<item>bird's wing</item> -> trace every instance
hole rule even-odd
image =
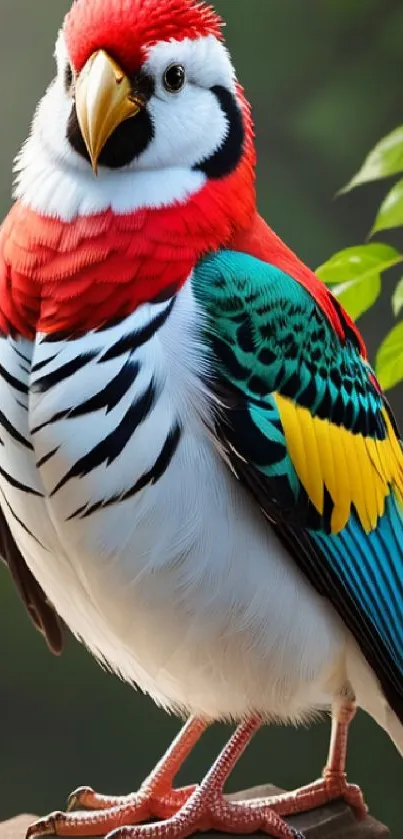
[[[346,329],[340,338],[323,309],[299,282],[275,267],[246,254],[225,250],[200,262],[193,279],[194,294],[204,313],[206,338],[213,352],[212,386],[218,397],[215,431],[219,448],[241,482],[248,488],[297,563],[317,590],[330,600],[355,637],[383,687],[388,700],[403,722],[403,455],[394,419],[369,364],[362,355],[363,345],[337,302],[329,301]]]
[[[0,509],[0,557],[9,569],[20,596],[35,627],[42,633],[46,640],[49,648],[54,654],[58,655],[62,652],[63,644],[63,633],[62,622],[28,567],[12,535],[2,510]]]

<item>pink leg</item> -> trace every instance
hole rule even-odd
[[[344,701],[343,703],[335,707],[332,716],[332,729],[328,761],[323,773],[322,778],[298,790],[271,798],[268,802],[278,815],[285,816],[305,812],[337,799],[344,799],[355,811],[358,818],[365,818],[367,810],[360,787],[347,783],[346,768],[347,744],[349,726],[355,715],[356,707],[354,702]]]
[[[207,727],[207,723],[197,718],[191,718],[180,731],[168,750],[142,785],[139,791],[127,796],[109,796],[98,794],[89,787],[80,787],[68,798],[67,813],[58,812],[40,820],[31,827],[27,835],[53,835],[55,832],[64,836],[104,836],[119,825],[134,824],[155,818],[159,819],[168,818],[178,811],[185,803],[194,790],[194,786],[174,790],[172,786],[175,777],[185,760]],[[87,809],[92,812],[69,812],[81,808]]]
[[[197,831],[217,830],[233,833],[249,834],[261,830],[278,839],[292,839],[298,835],[266,804],[251,807],[250,802],[233,805],[225,800],[223,792],[224,785],[232,770],[256,731],[260,728],[262,723],[258,716],[240,725],[200,785],[196,787],[180,810],[164,821],[149,825],[123,826],[116,821],[109,839],[186,839]],[[71,835],[70,831],[66,834],[66,822],[61,822],[57,813],[39,822],[31,827],[28,833],[29,839],[47,834]],[[81,830],[74,833],[82,835]]]

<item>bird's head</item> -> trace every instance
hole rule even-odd
[[[65,22],[63,31],[67,54],[61,70],[68,94],[73,101],[67,128],[67,137],[73,149],[91,162],[94,171],[100,165],[110,168],[164,169],[181,165],[193,170],[214,169],[214,174],[226,174],[242,153],[241,119],[236,99],[234,72],[228,55],[222,43],[220,21],[209,7],[187,0],[76,0]],[[232,138],[232,161],[223,148],[229,134]],[[216,159],[221,150],[221,163]]]
[[[35,315],[31,329],[87,329],[107,319],[130,312],[142,302],[153,301],[178,289],[185,283],[201,256],[229,245],[251,227],[255,214],[255,155],[251,114],[223,40],[221,21],[210,5],[198,0],[76,0],[64,22],[56,44],[57,73],[36,110],[30,135],[17,160],[15,191],[17,202],[1,235],[8,269],[27,276],[28,296],[37,298],[40,315]],[[24,327],[24,313],[9,312],[8,319],[21,331]],[[30,288],[31,281],[42,286],[39,292]]]
[[[48,173],[42,171],[43,179],[54,186],[48,190],[50,203],[54,203],[56,179],[49,170],[69,172],[71,192],[75,173],[79,182],[92,183],[89,188],[94,197],[93,211],[102,210],[102,193],[105,202],[126,212],[144,206],[154,207],[167,206],[193,195],[209,183],[220,181],[242,169],[245,194],[254,190],[254,158],[250,112],[236,79],[234,69],[222,36],[222,22],[211,6],[197,0],[76,0],[65,20],[56,45],[57,75],[41,102],[34,120],[31,137],[20,158],[18,194],[35,191],[38,202],[46,189],[35,175],[46,161]],[[116,193],[122,187],[121,206]],[[93,185],[96,174],[101,185]]]

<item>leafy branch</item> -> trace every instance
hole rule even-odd
[[[332,290],[352,317],[357,319],[375,304],[382,290],[382,275],[387,271],[403,263],[403,252],[387,244],[377,241],[344,249],[337,253],[316,270],[319,276]],[[379,142],[366,159],[361,169],[341,192],[342,194],[370,182],[403,173],[403,126],[402,125]],[[377,353],[375,366],[377,375],[384,390],[393,387],[403,380],[403,320],[400,319],[383,341]],[[403,227],[403,178],[392,187],[378,210],[370,235],[371,239],[376,234],[394,228]],[[403,276],[395,289],[391,300],[394,317],[399,318],[403,309]]]

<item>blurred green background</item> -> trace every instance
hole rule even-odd
[[[402,83],[403,67],[403,5],[401,0],[217,0],[216,6],[227,20],[227,37],[237,68],[254,108],[259,156],[259,199],[261,210],[274,228],[312,267],[320,264],[336,250],[365,240],[386,185],[374,184],[334,202],[333,196],[358,168],[363,158],[378,139],[403,121]],[[31,628],[5,570],[0,567],[0,820],[22,811],[41,813],[62,806],[68,792],[80,783],[89,783],[102,791],[122,793],[136,788],[178,728],[179,722],[155,708],[151,701],[102,671],[82,648],[71,640],[61,660],[52,659],[40,637]],[[11,160],[27,131],[32,110],[53,73],[52,54],[56,31],[69,4],[62,0],[0,0],[0,86],[1,96],[0,207],[3,216],[10,205]],[[330,726],[325,722],[308,730],[270,729],[259,735],[231,779],[231,788],[241,788],[270,780],[289,788],[316,777],[324,764]],[[350,777],[364,787],[372,812],[391,826],[396,837],[401,836],[403,764],[385,734],[360,715],[352,729],[349,757]],[[390,296],[394,274],[387,274],[385,295],[360,324],[372,353],[392,324]],[[228,732],[218,725],[208,734],[186,766],[181,781],[199,778]],[[389,396],[402,423],[402,391],[394,390]]]

